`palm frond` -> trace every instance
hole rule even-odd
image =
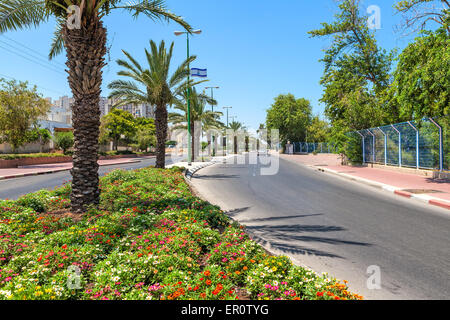
[[[49,17],[49,12],[45,6],[45,1],[27,0],[2,0],[0,3],[0,34],[12,30],[17,30],[25,28],[36,27],[42,23],[47,21]]]
[[[64,45],[64,40],[62,34],[62,29],[65,22],[61,19],[58,19],[58,23],[54,32],[54,36],[52,40],[50,53],[49,54],[49,59],[51,60],[54,58],[63,51]]]
[[[177,23],[183,27],[186,31],[191,32],[192,28],[189,24],[180,17],[172,13],[166,8],[164,0],[142,0],[138,1],[132,2],[127,5],[119,6],[113,5],[110,9],[123,9],[129,12],[134,18],[138,18],[140,15],[144,15],[154,21],[173,21]]]

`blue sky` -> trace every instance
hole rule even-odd
[[[320,27],[320,22],[331,22],[338,6],[334,0],[280,0],[276,1],[262,0],[188,0],[168,0],[167,5],[170,10],[184,17],[193,27],[202,29],[203,33],[191,39],[191,53],[198,56],[192,67],[207,68],[210,81],[197,89],[212,85],[221,87],[214,92],[220,106],[232,106],[230,114],[250,128],[254,128],[265,121],[265,111],[273,103],[273,98],[282,93],[291,93],[298,97],[304,97],[311,101],[314,113],[322,115],[324,107],[319,102],[323,89],[319,83],[324,67],[319,61],[330,40],[309,38],[307,31]],[[0,75],[28,81],[39,86],[39,91],[46,97],[56,98],[63,95],[71,95],[64,72],[64,54],[50,63],[52,69],[46,68],[50,64],[44,59],[34,63],[10,52],[12,44],[21,50],[21,55],[30,58],[30,54],[47,56],[54,27],[52,22],[42,26],[38,29],[10,32],[0,37]],[[118,11],[105,18],[105,24],[108,30],[108,46],[112,46],[108,55],[108,65],[104,70],[103,96],[108,95],[107,84],[117,78],[116,74],[119,69],[114,60],[123,57],[121,49],[125,49],[144,62],[144,50],[149,40],[175,42],[173,65],[178,65],[186,56],[186,42],[184,37],[174,37],[173,31],[181,28],[174,24],[155,23],[144,17],[134,20],[125,13]],[[365,11],[369,5],[378,5],[381,9],[382,28],[375,33],[381,47],[403,49],[411,39],[394,32],[394,26],[400,22],[400,15],[394,15],[393,0],[363,0],[361,9]],[[34,51],[26,49],[18,43],[26,46]]]

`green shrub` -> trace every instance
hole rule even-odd
[[[53,139],[55,143],[56,147],[63,150],[64,154],[73,146],[74,142],[74,137],[72,132],[60,132],[55,134]]]

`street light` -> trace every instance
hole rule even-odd
[[[221,87],[216,86],[214,87],[205,87],[205,90],[210,89],[211,91],[211,98],[212,100],[214,99],[213,95],[213,91],[214,89],[218,89]],[[215,150],[214,146],[215,138],[213,133],[212,136],[212,156],[215,156]],[[214,111],[214,106],[212,101],[211,102],[211,107],[213,113]]]
[[[226,107],[222,107],[227,110],[227,129],[229,125],[229,120],[228,122],[229,118],[228,113],[228,109],[231,109],[233,107],[230,106]]]
[[[230,109],[233,107],[230,106],[226,107],[222,107],[227,110],[227,130],[229,126],[228,115],[228,109]],[[225,145],[226,139],[226,135],[223,139],[223,146],[224,148],[223,151],[225,157],[225,151],[226,143]]]
[[[191,164],[192,151],[191,138],[192,132],[191,134],[190,104],[190,85],[189,87],[190,79],[190,64],[188,64],[187,93],[187,111],[188,133],[188,166],[192,165]],[[174,32],[175,36],[179,36],[185,34],[186,34],[187,38],[187,59],[191,58],[190,57],[189,50],[189,32],[185,31],[176,31]],[[199,30],[194,30],[190,33],[196,34],[201,34],[202,31],[198,29]]]

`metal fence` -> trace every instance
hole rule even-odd
[[[376,163],[380,164],[421,169],[431,169],[443,171],[450,170],[450,118],[438,119],[426,118],[419,122],[412,121],[356,131],[348,133],[349,136],[357,137],[360,144],[360,149],[363,163]]]
[[[309,153],[313,152],[320,153],[336,153],[336,148],[333,144],[329,143],[316,143],[298,142],[294,142],[293,145],[293,152],[296,153]]]

